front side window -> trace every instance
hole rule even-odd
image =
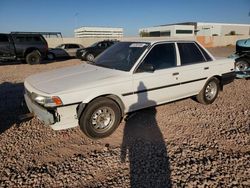
[[[149,45],[149,43],[135,42],[118,42],[106,50],[94,60],[94,65],[103,67],[125,71],[130,71],[138,59],[146,49]]]
[[[32,37],[32,40],[36,42],[41,42],[42,41],[40,37],[39,36],[36,36]]]
[[[163,44],[159,44],[153,47],[153,48],[148,54],[139,68],[145,66],[142,64],[148,64],[153,66],[155,70],[165,69],[168,68],[175,67],[176,65],[176,57],[175,44],[173,43],[167,43]]]
[[[27,38],[22,36],[17,36],[16,38],[16,42],[21,42],[19,43],[23,42],[27,42]]]
[[[181,65],[185,65],[199,63],[204,62],[206,61],[203,56],[201,52],[195,44],[196,43],[178,43],[178,47],[180,55],[181,63]]]
[[[55,48],[59,48],[64,49],[65,47],[65,45],[63,44],[60,45]]]

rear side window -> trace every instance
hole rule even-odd
[[[16,39],[17,42],[41,42],[42,40],[40,36],[17,36]]]
[[[196,43],[178,43],[178,47],[180,55],[181,63],[181,65],[185,65],[199,63],[204,62],[206,61],[204,57],[201,52],[195,44]]]
[[[207,61],[212,61],[212,59],[208,53],[198,44],[196,43],[198,46],[200,50],[201,50]]]
[[[8,42],[8,35],[2,34],[0,34],[0,42]]]
[[[164,44],[159,44],[153,47],[153,49],[152,49],[144,60],[144,63],[147,63],[153,65],[156,70],[159,69],[163,69],[173,67],[177,66],[176,65],[176,58],[175,47],[174,43],[168,43]]]

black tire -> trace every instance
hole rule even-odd
[[[50,52],[47,54],[47,59],[50,60],[54,60],[55,58],[55,54],[54,54]]]
[[[250,68],[250,64],[246,58],[240,58],[238,59],[237,59],[235,64],[237,72],[238,71],[245,71]]]
[[[90,53],[89,52],[86,56],[87,61],[93,62],[94,58],[94,55]]]
[[[218,95],[220,88],[220,83],[218,79],[214,77],[211,77],[206,83],[203,88],[196,97],[197,101],[201,103],[206,105],[211,104],[214,102]]]
[[[87,106],[80,118],[79,123],[81,130],[89,137],[93,139],[98,139],[106,137],[112,134],[116,129],[120,123],[121,121],[121,110],[118,104],[112,100],[108,98],[102,97],[96,99],[87,105]]]
[[[27,54],[25,59],[27,63],[31,65],[36,64],[40,64],[41,60],[41,58],[40,54],[36,51],[33,51]]]

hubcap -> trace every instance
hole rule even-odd
[[[87,59],[90,61],[93,61],[94,57],[92,54],[89,54]]]
[[[217,89],[217,84],[214,82],[210,82],[207,86],[205,92],[205,96],[207,100],[212,100],[216,95],[217,91],[218,87]]]
[[[238,70],[239,71],[244,71],[248,69],[248,67],[247,63],[243,61],[239,61],[236,65],[236,67]]]
[[[35,63],[37,60],[35,56],[31,56],[30,59],[32,63]]]
[[[111,108],[107,107],[100,107],[102,108],[98,108],[93,114],[91,118],[91,123],[93,127],[95,130],[96,131],[100,133],[104,132],[111,128],[114,122],[115,118],[115,114],[113,110]]]

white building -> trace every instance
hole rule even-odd
[[[194,26],[192,25],[161,25],[163,26],[158,26],[146,28],[139,29],[139,32],[142,37],[143,33],[147,36],[153,37],[168,36],[174,37],[175,36],[193,36],[194,34]]]
[[[197,22],[195,25],[196,35],[201,36],[220,36],[233,35],[231,34],[238,35],[250,35],[250,24],[240,24],[222,23],[209,23]]]
[[[168,36],[172,37],[181,36],[181,37],[198,35],[199,36],[215,36],[236,35],[250,35],[250,24],[241,24],[219,23],[215,23],[193,22],[185,22],[183,23],[177,23],[171,24],[152,27],[139,29],[140,36],[150,36],[154,37],[161,36]]]
[[[123,37],[123,28],[119,28],[105,27],[81,27],[74,30],[75,36],[77,38],[118,38]]]

